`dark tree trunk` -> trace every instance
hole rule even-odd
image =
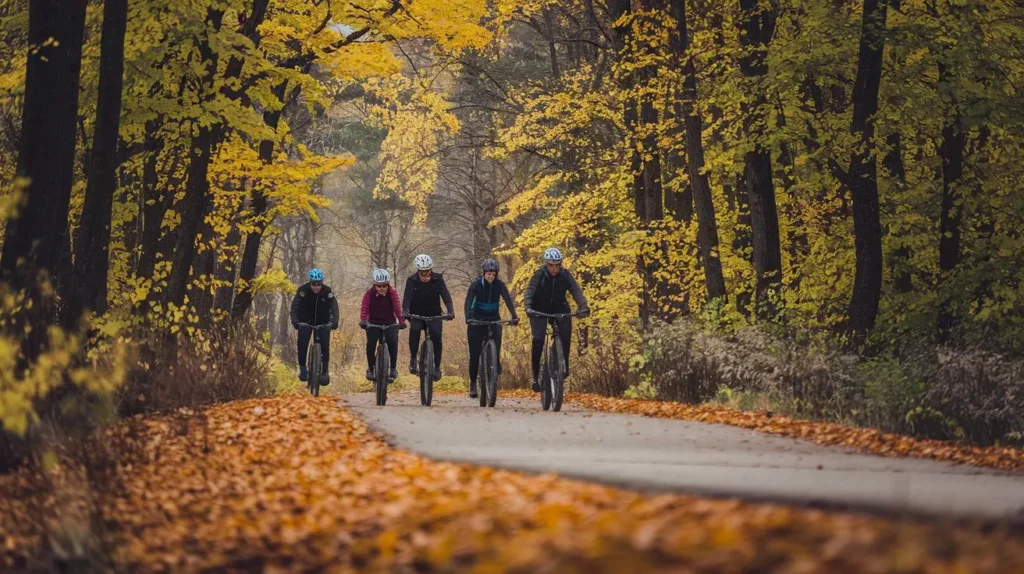
[[[862,344],[874,326],[880,301],[883,270],[882,231],[880,222],[876,156],[874,146],[874,117],[878,110],[878,100],[882,68],[887,10],[886,0],[864,0],[860,41],[858,71],[853,90],[853,118],[851,126],[852,133],[859,136],[859,147],[851,156],[848,178],[852,200],[856,261],[856,270],[853,291],[848,310],[847,333],[852,344]]]
[[[171,270],[164,295],[164,301],[180,307],[184,301],[196,248],[195,241],[210,200],[209,167],[213,149],[221,137],[223,128],[219,125],[199,127],[191,140],[190,146],[191,154],[184,196],[177,208],[182,220],[175,231],[175,242]],[[201,90],[207,90],[212,86],[217,70],[217,54],[212,49],[208,38],[203,38],[199,45],[199,53],[207,69],[200,83]],[[209,9],[207,16],[208,33],[219,31],[223,17],[223,11]]]
[[[906,174],[902,148],[902,140],[900,132],[893,132],[886,137],[888,151],[883,161],[885,167],[897,188],[901,190],[906,189]],[[913,281],[910,266],[911,251],[909,247],[902,245],[893,250],[891,265],[895,287],[898,293],[905,294],[912,292],[913,288]]]
[[[770,151],[763,143],[767,135],[767,101],[762,82],[767,73],[767,49],[775,27],[775,13],[773,8],[763,6],[756,0],[739,0],[741,12],[740,39],[744,52],[739,61],[741,72],[748,81],[753,93],[752,100],[745,107],[745,128],[747,137],[754,141],[754,148],[746,153],[744,174],[747,181],[752,234],[753,260],[756,276],[756,313],[760,318],[771,319],[776,317],[776,304],[781,301],[782,268],[778,218]]]
[[[78,321],[82,314],[90,309],[98,313],[106,312],[108,262],[113,198],[117,186],[118,146],[123,83],[124,47],[128,7],[128,0],[105,0],[102,31],[99,80],[95,131],[90,157],[90,168],[82,215],[77,238],[74,268],[75,283],[79,293],[70,300],[66,319],[70,324]]]
[[[241,234],[236,221],[230,229],[223,246],[219,251],[220,253],[217,264],[215,278],[218,283],[215,293],[213,304],[214,310],[227,314],[231,312],[235,287],[235,280],[237,275],[238,249],[241,242]]]
[[[147,147],[153,148],[143,165],[142,186],[141,194],[143,201],[143,205],[141,209],[142,225],[139,260],[135,272],[138,277],[151,278],[154,272],[164,216],[171,206],[174,198],[173,189],[167,189],[162,192],[158,189],[158,170],[159,158],[163,149],[162,141],[152,136],[147,136]],[[150,130],[150,134],[155,132]]]
[[[680,104],[681,114],[685,119],[685,139],[689,180],[698,221],[698,246],[705,274],[708,302],[727,296],[721,261],[718,253],[719,241],[716,216],[712,193],[707,175],[704,171],[704,148],[702,138],[703,127],[701,116],[694,110],[697,94],[697,79],[693,57],[687,53],[689,47],[688,24],[685,0],[670,0],[670,8],[677,22],[678,44],[684,77],[683,92]]]
[[[963,173],[964,153],[966,145],[966,136],[960,111],[953,111],[954,116],[944,128],[940,150],[942,165],[943,190],[940,219],[939,266],[943,282],[947,281],[960,263],[961,253],[961,226],[963,210],[959,203],[961,194],[958,188]],[[943,293],[943,299],[940,305],[938,329],[940,340],[948,342],[956,322],[951,293]],[[939,76],[946,76],[944,70]]]
[[[33,327],[33,334],[26,338],[26,359],[33,360],[45,337],[44,324],[54,319],[57,303],[36,287],[40,278],[52,283],[58,296],[66,298],[70,270],[64,265],[68,260],[68,214],[74,174],[78,111],[79,84],[86,6],[85,0],[32,0],[29,4],[29,24],[28,43],[37,48],[29,52],[26,71],[21,143],[16,173],[27,181],[18,217],[7,222],[0,264],[0,277],[16,290],[29,288],[33,306],[26,318]]]

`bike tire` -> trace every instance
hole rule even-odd
[[[432,401],[433,383],[433,375],[435,370],[433,345],[428,336],[421,347],[419,371],[420,371],[420,384],[421,404],[424,406],[431,406]]]
[[[313,397],[318,397],[319,393],[320,382],[322,367],[322,351],[318,343],[314,343],[311,352],[309,371],[309,389]]]
[[[485,345],[483,351],[483,362],[484,368],[482,372],[484,376],[480,386],[480,392],[481,406],[494,407],[496,402],[497,390],[497,351],[496,344],[493,340],[489,340]]]
[[[387,399],[387,390],[390,368],[390,359],[389,350],[386,342],[382,340],[379,344],[377,350],[375,381],[376,401],[378,406],[385,406]]]
[[[552,403],[552,411],[559,412],[563,403],[564,393],[564,387],[566,367],[565,363],[564,350],[559,339],[555,338],[553,342],[550,356],[552,361],[551,369],[549,369],[552,373],[551,381]]]
[[[546,356],[542,362],[540,375],[541,395],[541,401],[544,412],[550,409],[552,400],[549,370]]]

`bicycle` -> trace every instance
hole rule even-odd
[[[433,343],[428,327],[429,323],[440,320],[450,320],[454,317],[450,315],[443,315],[432,317],[428,317],[416,315],[409,315],[405,318],[419,320],[424,323],[424,340],[421,344],[419,355],[419,369],[421,404],[425,406],[431,406],[435,369]]]
[[[545,411],[551,409],[555,412],[560,411],[564,396],[564,387],[566,368],[565,352],[561,341],[558,323],[561,319],[576,317],[579,313],[548,314],[535,311],[527,311],[528,316],[548,319],[548,328],[545,333],[544,353],[542,357],[540,381],[542,391],[541,396],[542,406]],[[552,343],[548,347],[547,340],[549,336]]]
[[[391,369],[389,347],[383,333],[390,329],[399,327],[398,323],[386,325],[367,323],[365,329],[378,329],[382,331],[382,335],[377,347],[376,351],[374,384],[377,406],[385,406],[387,398],[387,387],[391,380],[390,375]]]
[[[512,320],[482,321],[468,319],[466,324],[471,325],[487,326],[487,332],[481,352],[479,374],[483,376],[479,383],[480,407],[494,407],[496,403],[498,371],[497,373],[498,359],[497,345],[493,333],[493,325],[513,324]]]
[[[304,323],[298,323],[298,327],[304,327],[311,328],[313,332],[310,343],[311,347],[307,353],[308,374],[307,387],[313,397],[317,397],[319,394],[320,382],[322,377],[323,369],[322,349],[319,343],[319,331],[325,328],[330,328],[331,324],[316,325],[312,325]]]

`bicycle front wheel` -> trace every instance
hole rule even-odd
[[[312,396],[317,397],[319,393],[321,374],[323,369],[321,349],[319,343],[314,343],[310,351],[308,387]]]
[[[493,340],[489,340],[485,345],[483,350],[481,375],[483,375],[480,386],[480,402],[481,406],[494,407],[496,401],[497,389],[497,353],[496,344]]]
[[[555,412],[559,412],[563,402],[566,367],[563,347],[559,339],[555,338],[552,344],[552,348],[549,357],[552,363],[549,369],[551,376],[552,410]]]
[[[376,401],[378,406],[385,406],[387,398],[387,387],[391,365],[389,351],[386,342],[381,341],[377,349],[375,380]]]
[[[421,404],[425,406],[430,406],[432,401],[433,381],[433,377],[435,368],[434,361],[434,352],[432,343],[428,337],[421,346],[419,372],[420,378],[420,384]]]

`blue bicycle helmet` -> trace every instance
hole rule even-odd
[[[324,274],[322,270],[318,268],[314,268],[308,272],[308,279],[312,282],[322,282],[324,279]]]

